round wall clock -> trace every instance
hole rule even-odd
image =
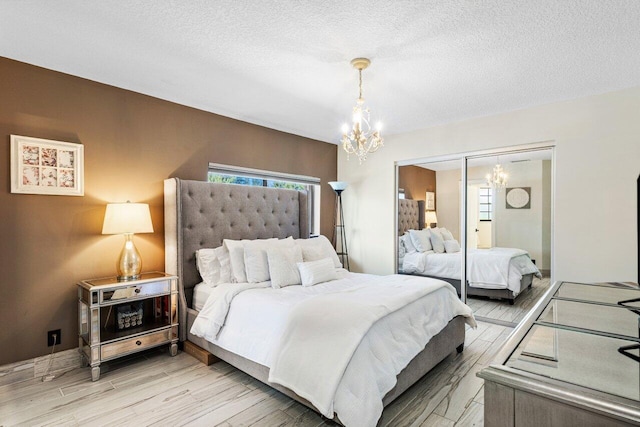
[[[506,209],[530,209],[530,187],[517,187],[515,188],[508,188],[506,194]]]

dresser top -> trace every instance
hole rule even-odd
[[[599,401],[605,406],[617,405],[621,408],[634,408],[635,415],[640,417],[640,314],[640,289],[637,284],[616,282],[591,284],[567,282],[556,282],[509,338],[489,368],[482,371],[478,376],[525,390],[532,389],[566,400],[579,399],[581,395]]]

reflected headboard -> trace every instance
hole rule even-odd
[[[284,238],[291,236],[295,238],[309,238],[309,220],[308,197],[306,191],[183,180],[172,178],[164,181],[165,245],[165,272],[178,276],[178,284],[180,292],[179,306],[180,326],[180,339],[184,340],[186,336],[186,308],[192,306],[193,288],[202,281],[196,267],[195,252],[202,248],[214,248],[222,245],[224,239],[240,240],[245,239]]]
[[[419,230],[424,228],[425,220],[425,201],[405,199],[398,199],[398,237],[403,235],[409,229]]]

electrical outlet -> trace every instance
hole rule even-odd
[[[53,346],[54,344],[54,335],[56,336],[55,340],[55,344],[58,345],[61,343],[61,331],[62,330],[58,329],[56,330],[52,330],[47,332],[47,345],[49,346]]]

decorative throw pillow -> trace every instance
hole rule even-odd
[[[439,230],[435,228],[431,229],[428,229],[430,234],[430,238],[431,244],[435,253],[444,253],[445,251],[444,240]]]
[[[444,240],[444,246],[446,253],[453,253],[460,252],[460,246],[458,241],[456,240]]]
[[[334,262],[329,258],[325,258],[316,261],[297,263],[300,274],[302,286],[308,287],[320,283],[334,280],[338,278],[334,265]]]
[[[454,240],[454,238],[451,232],[445,228],[440,228],[437,230],[439,230],[442,236],[444,241],[447,241]]]
[[[430,239],[429,229],[424,229],[422,230],[409,230],[410,237],[413,244],[418,252],[424,252],[428,251],[432,249],[432,243]]]
[[[274,239],[247,241],[242,240],[244,251],[244,262],[247,282],[252,283],[257,283],[266,281],[270,279],[269,267],[267,255],[267,250],[273,248],[293,247],[296,244],[292,238],[278,240]]]
[[[272,287],[276,289],[287,286],[301,284],[301,279],[297,264],[303,261],[302,252],[299,246],[295,246],[287,248],[271,248],[267,249],[267,254],[270,278]]]
[[[326,258],[330,258],[333,262],[335,268],[341,268],[342,265],[336,252],[329,240],[325,236],[321,235],[317,237],[306,239],[296,239],[296,243],[301,247],[304,261],[314,261]]]
[[[246,269],[244,261],[244,253],[245,245],[255,247],[259,247],[264,246],[265,242],[270,241],[277,241],[276,237],[271,239],[243,240],[239,241],[235,240],[224,239],[223,243],[229,252],[231,271],[231,281],[235,283],[247,283]]]

